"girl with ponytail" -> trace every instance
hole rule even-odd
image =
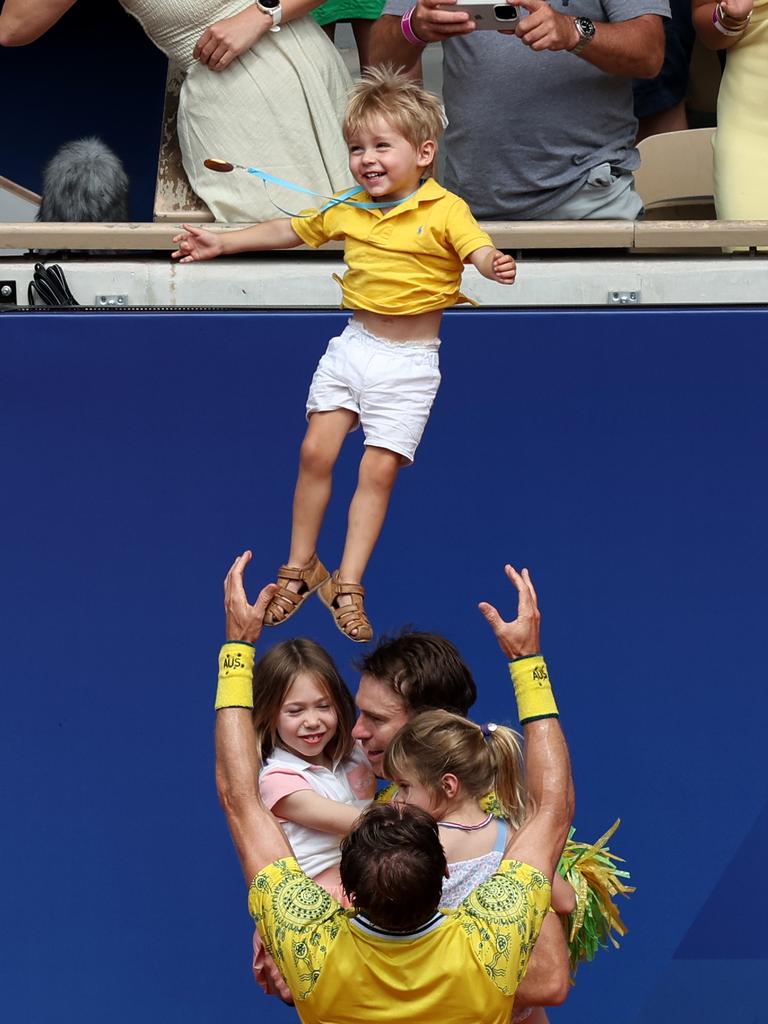
[[[509,829],[517,830],[524,824],[527,814],[521,737],[511,729],[493,724],[480,726],[456,714],[437,709],[418,714],[395,735],[385,752],[384,775],[398,786],[395,799],[424,809],[436,818],[451,875],[444,881],[441,907],[456,907],[476,887],[497,871],[503,856]],[[553,930],[561,954],[558,965],[559,979],[551,1002],[562,1002],[568,989],[568,952],[559,922],[554,914],[544,924]],[[553,884],[552,909],[558,914],[569,914],[575,907],[575,892],[556,872]],[[540,1024],[548,1019],[542,1009],[523,1005],[525,980],[518,991],[512,1020]],[[492,793],[495,798],[493,813],[487,813],[487,796]]]

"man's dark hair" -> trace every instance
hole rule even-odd
[[[395,802],[387,804],[375,804],[363,813],[353,829],[342,841],[340,871],[341,881],[356,910],[366,915],[375,925],[388,930],[401,932],[410,931],[427,922],[439,906],[446,866],[446,860],[435,820],[423,810]]]
[[[388,683],[414,712],[430,708],[449,710],[465,716],[477,698],[477,688],[469,669],[452,643],[446,639],[431,633],[417,632],[405,632],[395,637],[382,637],[376,648],[357,663],[357,669],[377,679]]]

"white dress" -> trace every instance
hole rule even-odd
[[[223,71],[213,72],[192,58],[195,44],[208,26],[247,8],[243,0],[119,0],[124,9],[138,20],[153,43],[186,72],[181,91],[177,126],[184,167],[194,192],[205,201],[218,222],[261,221],[280,216],[260,181],[242,171],[223,175],[203,167],[204,158],[214,157],[264,170],[281,178],[328,195],[353,184],[340,125],[351,81],[342,59],[321,28],[308,15],[283,25],[278,33],[269,32]],[[312,199],[269,185],[270,194],[279,205],[292,212],[316,205]]]

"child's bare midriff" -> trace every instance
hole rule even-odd
[[[356,308],[353,316],[370,334],[395,342],[401,343],[427,341],[438,337],[442,314],[440,309],[412,315],[386,315]]]

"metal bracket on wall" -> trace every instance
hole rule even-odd
[[[128,296],[124,294],[103,294],[95,296],[95,305],[103,307],[117,307],[128,306]]]
[[[0,280],[0,307],[17,307],[17,297],[16,282],[11,280]]]
[[[607,301],[608,305],[639,305],[641,302],[641,292],[639,291],[609,291]]]

